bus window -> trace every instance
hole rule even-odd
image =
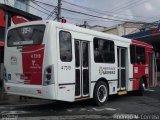
[[[136,60],[135,55],[136,57],[135,52],[135,45],[130,45],[130,54],[131,64],[137,63],[136,62]]]
[[[83,67],[88,67],[88,43],[84,42],[83,43]]]
[[[5,37],[5,28],[4,27],[0,27],[0,41],[4,41]]]
[[[145,62],[145,48],[144,47],[136,46],[136,54],[137,64],[145,64],[146,60]]]
[[[114,63],[115,61],[115,57],[114,46],[114,42],[109,40],[106,40],[98,38],[94,38],[94,58],[95,62],[100,63]]]
[[[79,50],[80,50],[79,46],[80,48],[79,41],[75,41],[75,54],[76,52],[75,57],[76,60],[75,61],[76,67],[79,67],[80,65],[80,59]]]
[[[16,28],[10,30],[7,37],[7,43],[8,47],[19,46],[31,45],[36,44],[40,44],[42,43],[45,29],[45,25],[33,25],[29,26],[25,26]]]
[[[60,49],[60,57],[61,61],[66,62],[71,62],[72,58],[72,47],[71,38],[71,34],[68,32],[64,31],[60,31],[59,35]]]
[[[131,64],[136,64],[134,63],[141,64],[145,64],[146,60],[145,59],[145,48],[140,46],[130,45],[130,54]]]

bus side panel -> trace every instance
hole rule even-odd
[[[93,51],[93,56],[91,56],[91,88],[92,92],[91,93],[91,97],[93,97],[93,96],[95,85],[96,84],[98,80],[103,79],[107,80],[109,87],[109,92],[110,96],[112,94],[116,94],[117,92],[117,75],[118,77],[117,72],[117,60],[116,58],[117,54],[116,50],[117,48],[118,47],[114,46],[115,58],[115,62],[113,63],[96,63],[94,59],[94,48],[92,47],[93,45],[91,45],[91,51]],[[116,44],[115,42],[114,45]],[[94,42],[92,43],[94,44]]]
[[[141,77],[146,74],[145,71],[148,71],[144,69],[148,69],[148,66],[144,65],[140,64],[142,65],[137,64],[133,64],[133,90],[138,90],[139,89],[139,85]]]
[[[45,50],[44,58],[43,67],[43,85],[44,83],[44,78],[45,80],[44,72],[47,68],[51,66],[52,68],[52,73],[51,77],[52,81],[52,84],[48,85],[44,85],[42,86],[43,92],[43,97],[47,99],[57,100],[57,73],[58,75],[57,70],[58,72],[57,63],[57,47],[56,42],[57,44],[56,33],[56,28],[54,24],[50,24],[47,32],[46,32],[47,34],[45,40],[45,47],[46,45]]]

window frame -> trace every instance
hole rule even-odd
[[[132,64],[145,65],[146,63],[146,50],[145,49],[147,49],[143,46],[142,46],[131,44],[130,47],[130,63]],[[144,62],[137,62],[137,47],[142,48],[144,49]],[[134,46],[134,60],[131,59],[132,55],[131,54],[131,46]],[[132,61],[133,61],[133,62],[132,63]]]
[[[71,32],[63,30],[60,30],[59,33],[59,53],[60,57],[59,55],[61,61],[64,62],[72,62],[73,58],[72,45],[72,36]],[[68,61],[63,61],[61,58],[61,47],[60,38],[60,34],[61,32],[65,32],[70,34],[71,40],[70,38],[71,44],[71,59]]]
[[[140,64],[145,65],[146,63],[146,56],[145,47],[141,46],[136,46],[136,60],[137,64]],[[144,57],[144,62],[142,62],[142,60],[139,62],[138,63],[137,57],[139,54],[138,55],[137,52],[137,47],[138,47],[144,50],[144,51],[143,55],[144,53],[143,59]],[[142,51],[140,54],[142,56]]]
[[[7,47],[12,47],[23,46],[27,46],[38,45],[42,44],[45,34],[46,29],[46,25],[44,24],[37,24],[33,25],[27,25],[14,28],[9,30],[7,34],[7,42],[6,40],[7,44]],[[44,30],[42,39],[40,43],[34,44],[28,44],[22,45],[24,44],[16,45],[9,45],[8,42],[8,36],[9,32],[15,29],[20,28],[18,29],[25,27],[30,27],[31,26],[44,26]]]
[[[136,62],[136,46],[132,44],[130,46],[130,62],[131,64],[135,64]],[[134,47],[134,55],[132,60],[131,47],[131,46]]]
[[[93,38],[93,53],[94,55],[93,56],[94,56],[94,61],[95,63],[108,63],[108,64],[114,64],[115,63],[115,45],[113,40],[109,40],[109,39],[98,38],[98,37],[95,37]],[[103,46],[105,42],[113,43],[111,45],[113,45],[113,50],[114,50],[113,53],[112,52],[109,52],[113,54],[114,57],[112,59],[114,59],[113,61],[109,61],[108,57],[108,58],[102,61],[97,61],[97,60],[95,60],[97,58],[95,57],[95,41],[97,41],[98,42],[98,48],[99,48],[99,41],[103,41]],[[100,53],[100,51],[98,50],[98,53]],[[108,61],[106,62],[106,60]],[[97,39],[97,40],[96,40]]]

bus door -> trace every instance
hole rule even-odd
[[[153,76],[155,76],[155,72],[156,68],[155,61],[154,54],[150,52],[148,52],[149,62],[149,86],[154,86],[155,84],[156,77]]]
[[[126,53],[126,48],[122,47],[117,47],[117,60],[118,64],[117,62],[118,66],[118,90],[125,90],[126,88],[126,58],[127,54],[126,56],[127,51]]]
[[[75,84],[76,82],[75,87],[75,94],[76,98],[85,97],[89,96],[90,81],[89,72],[90,74],[89,67],[89,42],[79,40],[75,40]]]

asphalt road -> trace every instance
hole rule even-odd
[[[83,120],[88,119],[86,120],[96,119],[100,120],[109,119],[148,119],[148,120],[155,119],[160,119],[160,86],[155,87],[157,88],[152,88],[146,91],[144,96],[135,96],[134,94],[130,93],[126,95],[120,96],[115,95],[110,97],[107,104],[105,106],[99,107],[95,106],[90,100],[71,103],[63,102],[57,102],[39,100],[41,101],[34,103],[23,102],[19,104],[9,105],[11,104],[0,105],[0,109],[1,117],[4,120],[11,120],[9,119],[16,120],[47,120]]]

